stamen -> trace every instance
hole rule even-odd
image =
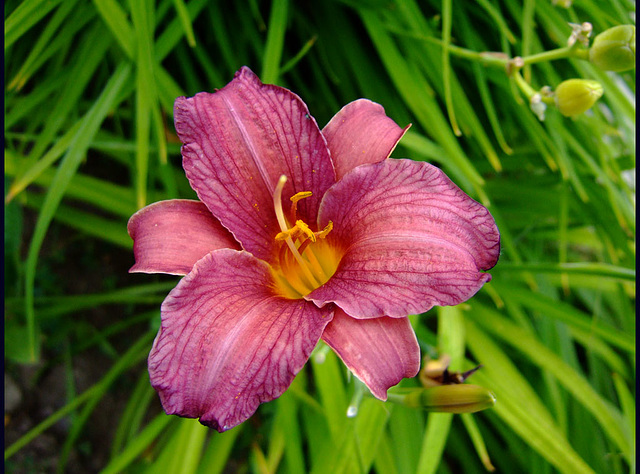
[[[329,280],[336,270],[342,255],[340,250],[327,241],[318,241],[326,238],[333,228],[331,220],[321,231],[314,232],[307,223],[297,217],[297,204],[300,200],[312,196],[312,192],[299,192],[290,198],[292,202],[291,213],[286,216],[283,210],[282,195],[287,179],[283,174],[279,179],[274,192],[274,208],[280,231],[275,237],[275,241],[284,241],[287,245],[278,245],[276,264],[273,268],[273,272],[279,293],[286,298],[296,299],[304,297]]]
[[[311,231],[306,223],[301,220],[297,220],[296,223],[296,227],[310,239],[314,244],[316,241],[316,236],[313,231]]]
[[[322,231],[315,233],[315,236],[319,238],[325,238],[333,228],[333,224],[331,220],[328,223]]]
[[[290,199],[292,202],[291,211],[291,215],[294,220],[298,219],[297,218],[297,203],[302,199],[312,196],[312,192],[308,191],[304,191],[294,194]]]
[[[290,199],[293,203],[297,203],[300,200],[312,196],[312,192],[310,191],[305,191],[294,194]]]
[[[279,180],[274,193],[274,207],[277,219],[282,232],[286,234],[285,240],[300,267],[311,284],[316,288],[320,286],[320,284],[313,275],[307,266],[291,238],[282,207],[282,192],[287,179],[285,175],[282,175]]]
[[[329,277],[326,273],[324,269],[316,257],[312,249],[308,249],[306,256],[310,263],[316,275],[318,275],[326,281]]]

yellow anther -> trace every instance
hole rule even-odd
[[[292,202],[291,211],[291,215],[294,220],[297,219],[297,202],[305,198],[312,196],[312,192],[308,191],[304,191],[294,194],[290,199]]]
[[[275,240],[279,241],[283,241],[289,238],[293,240],[297,239],[303,235],[310,239],[311,241],[315,243],[317,239],[317,235],[322,233],[314,233],[305,222],[301,220],[297,220],[295,226],[285,231],[280,232],[275,236]]]
[[[305,222],[301,220],[297,220],[294,228],[297,228],[310,239],[311,239],[311,241],[315,243],[316,241],[316,236],[312,230],[311,232],[311,230]]]
[[[312,196],[312,192],[308,191],[303,191],[305,192],[299,192],[292,196],[290,199],[293,203],[297,203],[299,200]]]
[[[278,233],[275,237],[275,240],[279,241],[283,241],[290,237],[291,237],[291,230],[287,231]]]
[[[315,233],[315,236],[319,238],[325,238],[333,228],[333,224],[330,220],[323,230]]]

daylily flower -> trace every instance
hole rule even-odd
[[[405,131],[385,115],[383,107],[368,100],[357,100],[344,107],[321,132],[301,98],[284,88],[264,84],[245,66],[223,90],[176,99],[174,115],[187,178],[201,201],[177,200],[161,201],[141,209],[128,221],[136,262],[130,271],[186,275],[166,298],[161,307],[162,323],[149,357],[149,375],[167,413],[200,419],[202,423],[224,432],[250,417],[261,403],[277,398],[285,391],[322,338],[378,399],[386,400],[388,388],[417,373],[420,361],[419,345],[406,315],[426,311],[435,305],[455,305],[473,296],[491,276],[484,272],[496,263],[499,253],[499,234],[490,212],[456,187],[439,169],[426,163],[388,158]]]

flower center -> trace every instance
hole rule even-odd
[[[299,299],[305,296],[328,281],[335,272],[342,255],[326,238],[333,228],[333,223],[329,222],[323,230],[316,232],[312,231],[304,221],[297,219],[297,204],[300,200],[311,196],[312,192],[300,192],[291,197],[292,204],[291,215],[295,224],[290,225],[283,211],[282,202],[282,192],[287,179],[283,174],[279,180],[274,193],[274,208],[281,231],[274,237],[280,246],[273,269],[277,291],[280,295],[290,299]]]

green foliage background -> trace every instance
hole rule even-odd
[[[152,0],[7,0],[5,7],[5,361],[8,371],[37,363],[29,390],[38,391],[41,375],[56,364],[65,367],[66,405],[5,449],[5,466],[18,472],[32,440],[65,416],[70,420],[57,461],[59,473],[71,467],[68,460],[92,456],[97,447],[81,443],[95,413],[102,410],[105,394],[117,394],[123,409],[110,415],[114,430],[102,472],[376,472],[381,473],[482,472],[494,466],[501,472],[635,472],[635,72],[607,73],[576,59],[529,65],[522,72],[535,90],[573,77],[599,80],[606,93],[591,111],[572,120],[551,108],[539,123],[503,68],[446,53],[448,43],[473,51],[498,51],[514,58],[565,46],[573,23],[592,22],[595,35],[612,26],[635,22],[635,1],[576,0],[568,9],[544,0],[480,0],[473,2],[398,0],[258,1]],[[262,406],[251,420],[224,434],[214,433],[193,421],[163,415],[148,381],[145,360],[159,323],[159,304],[178,279],[124,274],[133,259],[125,222],[143,205],[162,199],[194,196],[183,174],[171,115],[175,97],[223,87],[241,65],[249,65],[266,82],[282,85],[301,95],[322,127],[345,103],[363,96],[380,103],[398,124],[414,123],[393,155],[437,163],[465,191],[491,209],[501,231],[503,251],[490,283],[467,303],[410,317],[425,355],[451,354],[454,371],[484,365],[471,379],[496,393],[496,407],[472,416],[428,413],[364,396],[356,417],[346,417],[347,409],[362,389],[334,354],[322,345],[282,398]],[[72,375],[77,362],[95,352],[108,361],[95,384],[79,390]]]

